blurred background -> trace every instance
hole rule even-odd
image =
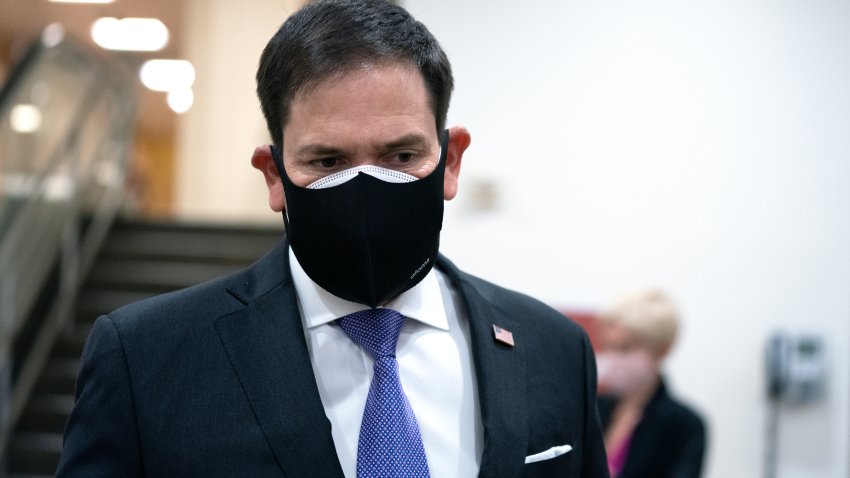
[[[450,57],[457,81],[448,123],[468,126],[474,139],[465,156],[458,197],[447,206],[441,250],[465,270],[537,297],[592,326],[594,313],[634,286],[653,285],[668,291],[682,310],[683,330],[665,368],[672,390],[705,415],[710,433],[705,477],[850,477],[850,27],[850,3],[838,0],[784,1],[640,1],[540,0],[522,3],[475,0],[407,0],[399,2],[430,28]],[[0,80],[7,85],[0,97],[0,239],[55,236],[57,263],[46,259],[42,276],[58,275],[56,296],[91,284],[90,274],[115,272],[128,262],[98,264],[79,238],[99,224],[93,211],[108,209],[130,236],[155,245],[176,233],[163,224],[191,224],[195,237],[175,241],[197,251],[200,238],[216,236],[215,225],[266,233],[272,242],[282,220],[268,209],[264,182],[248,161],[255,146],[269,142],[253,79],[261,50],[286,16],[299,7],[299,0],[116,0],[106,3],[67,3],[44,0],[0,0]],[[9,271],[33,268],[12,246],[0,248],[0,300],[5,300],[4,355],[12,365],[4,380],[12,396],[28,375],[19,351],[37,348],[39,334],[25,325],[39,298],[11,307],[23,280]],[[813,390],[791,398],[767,394],[777,367],[792,368],[791,378]],[[33,372],[26,401],[7,401],[1,417],[23,417],[41,382]],[[69,303],[53,327],[60,343],[84,299],[65,298]],[[145,51],[127,51],[133,38],[109,39],[109,34],[138,30],[153,36]],[[54,213],[83,218],[69,226],[33,230],[37,217],[59,225]],[[778,332],[793,345],[771,361],[765,359]],[[39,442],[39,432],[19,435],[17,456],[43,456],[20,447]],[[231,256],[221,264],[205,267],[210,276],[237,265]],[[105,232],[99,232],[90,249],[110,248]],[[15,205],[39,190],[41,205]],[[75,362],[51,362],[46,354],[32,370]],[[127,220],[159,225],[140,234]],[[42,69],[16,74],[27,62]],[[69,241],[83,252],[67,255]]]

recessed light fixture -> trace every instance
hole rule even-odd
[[[187,112],[191,107],[194,101],[194,95],[192,89],[188,87],[170,91],[167,96],[167,104],[176,113],[181,114]]]
[[[10,123],[13,130],[22,134],[34,133],[40,129],[42,124],[42,111],[37,107],[30,104],[18,104],[12,108],[10,116]]]
[[[191,87],[195,79],[195,71],[192,63],[186,60],[168,59],[153,59],[145,62],[140,69],[139,73],[142,83],[151,90],[167,92]]]
[[[191,87],[195,80],[195,70],[191,62],[186,60],[170,59],[153,59],[145,62],[140,69],[139,74],[142,83],[150,90],[168,92],[167,101],[170,108],[177,113],[184,113],[190,109],[194,100],[194,95]]]
[[[45,47],[50,48],[54,47],[63,41],[65,34],[64,26],[60,23],[52,23],[46,27],[42,32],[42,43]]]
[[[165,47],[169,38],[168,28],[157,18],[135,18],[131,17],[120,19],[109,17],[102,17],[95,21],[91,29],[91,35],[96,44],[106,49],[129,51],[158,51]]]

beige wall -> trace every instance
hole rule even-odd
[[[265,44],[289,14],[302,3],[298,0],[253,0],[249,3],[230,0],[189,0],[187,4],[185,36],[185,56],[195,65],[197,76],[195,87],[195,105],[178,120],[176,180],[174,212],[177,217],[195,220],[220,220],[240,222],[279,221],[281,217],[268,209],[264,183],[260,174],[249,165],[253,147],[270,141],[255,93],[255,73],[259,57]]]

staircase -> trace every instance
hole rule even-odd
[[[277,243],[282,233],[282,227],[260,226],[238,227],[230,226],[191,225],[159,222],[119,222],[113,227],[85,283],[77,302],[76,317],[72,328],[64,333],[53,348],[50,358],[27,406],[17,425],[8,450],[8,478],[37,478],[53,476],[62,448],[62,435],[65,423],[74,402],[74,383],[80,364],[80,357],[88,332],[97,317],[122,305],[166,292],[186,287],[239,270],[253,262]]]

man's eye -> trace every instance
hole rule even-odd
[[[398,153],[397,156],[398,161],[404,163],[408,162],[414,158],[414,153],[404,152],[402,153]]]
[[[338,161],[337,159],[332,157],[327,157],[329,158],[323,158],[318,161],[321,166],[321,167],[331,169],[329,168],[333,168],[337,165]]]

